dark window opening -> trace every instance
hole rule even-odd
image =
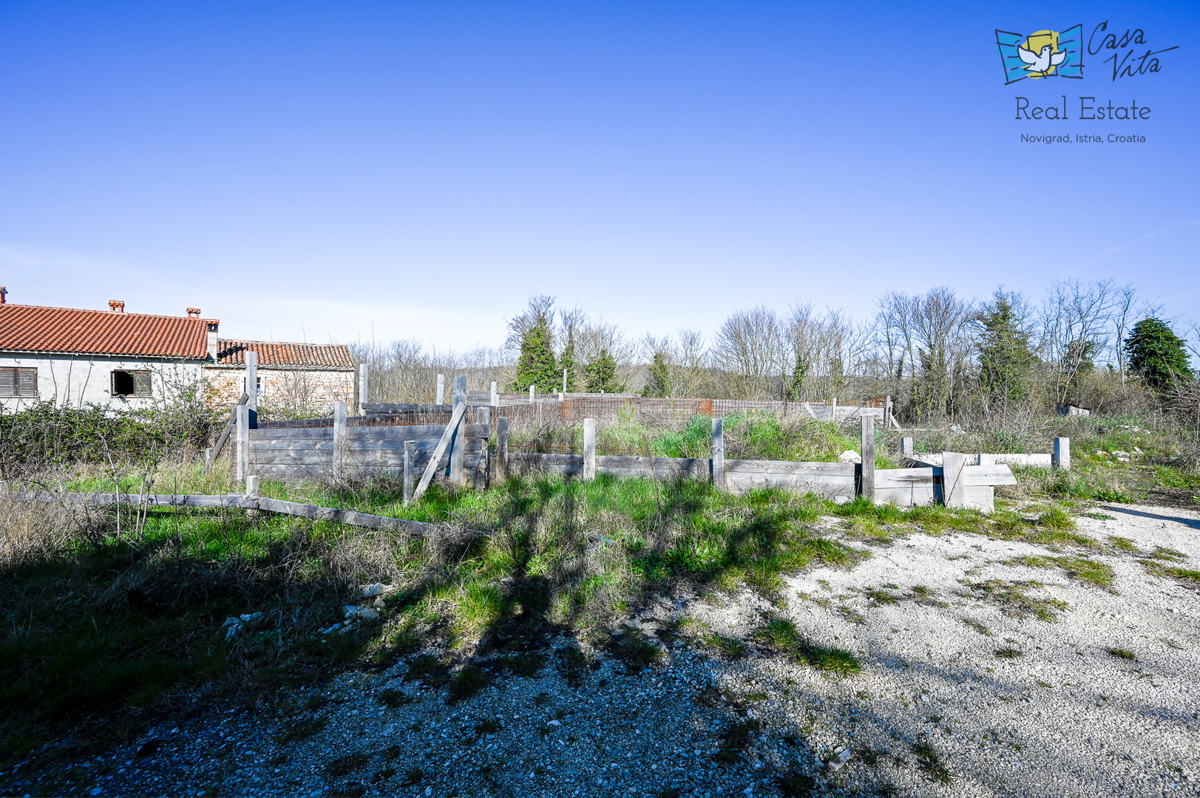
[[[25,397],[34,398],[38,397],[37,382],[37,368],[21,368],[7,367],[0,369],[0,397]]]
[[[112,372],[112,380],[111,391],[114,396],[151,397],[151,375],[149,371],[129,371],[117,370]]]

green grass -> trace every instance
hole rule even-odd
[[[1135,661],[1138,659],[1136,655],[1128,650],[1117,648],[1109,648],[1107,650],[1109,654],[1117,658],[1123,659],[1131,661]]]
[[[130,735],[179,696],[206,682],[229,694],[255,690],[269,696],[314,683],[347,666],[381,667],[406,661],[409,678],[456,701],[472,696],[498,676],[524,678],[542,671],[546,642],[565,632],[595,645],[646,596],[686,584],[701,590],[736,589],[746,585],[769,594],[781,589],[784,576],[817,565],[851,566],[860,555],[812,530],[829,505],[813,497],[763,489],[737,497],[699,481],[619,480],[605,477],[588,483],[543,476],[513,479],[489,491],[456,491],[435,487],[410,508],[402,506],[397,481],[379,480],[355,486],[263,484],[264,495],[451,525],[459,531],[422,540],[261,513],[249,518],[244,511],[168,508],[101,510],[94,523],[55,547],[0,566],[0,600],[12,622],[0,630],[0,765],[81,723],[127,728]],[[401,588],[385,597],[381,620],[328,634],[320,632],[343,620],[342,605],[359,602],[358,585],[379,581]],[[180,466],[154,490],[190,492],[205,479],[196,466]],[[227,641],[222,625],[226,618],[256,612],[262,616]],[[568,679],[581,684],[591,664],[577,648],[582,663],[563,653]],[[644,652],[619,650],[631,664],[659,654],[659,645],[645,641]],[[84,473],[73,487],[110,490],[102,475]],[[451,671],[449,656],[464,664]],[[399,692],[380,700],[401,701]]]
[[[1072,579],[1085,582],[1111,591],[1114,577],[1113,569],[1106,564],[1082,557],[1068,556],[1025,556],[1007,561],[1008,563],[1043,568],[1060,568]]]
[[[757,635],[769,648],[817,670],[836,676],[848,676],[860,673],[863,666],[853,654],[840,649],[818,645],[803,638],[792,621],[777,617],[769,620]]]
[[[984,601],[997,605],[1004,614],[1016,617],[1033,617],[1046,622],[1056,621],[1060,613],[1068,607],[1067,602],[1055,599],[1046,599],[1031,595],[1030,591],[1044,586],[1037,581],[1020,581],[1010,582],[998,579],[991,579],[979,582],[964,581],[965,586],[971,590],[973,595]]]
[[[941,758],[940,754],[930,745],[924,742],[920,742],[913,745],[913,751],[919,766],[931,780],[944,784],[951,783],[951,775]]]
[[[1187,569],[1165,565],[1161,562],[1144,558],[1141,563],[1147,572],[1157,576],[1173,579],[1190,586],[1200,586],[1200,570]]]

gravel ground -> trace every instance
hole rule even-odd
[[[384,673],[347,673],[319,691],[290,697],[287,711],[214,708],[188,720],[155,727],[134,744],[25,780],[20,769],[0,774],[1,793],[112,795],[712,796],[725,795],[1101,796],[1200,795],[1200,590],[1148,572],[1140,559],[1160,548],[1185,554],[1180,567],[1200,569],[1200,513],[1172,508],[1109,506],[1078,520],[1080,532],[1102,542],[1116,534],[1141,550],[1064,551],[970,534],[912,535],[870,550],[872,556],[851,570],[819,568],[791,579],[775,607],[755,594],[659,597],[630,621],[644,633],[667,640],[659,665],[635,672],[606,654],[577,669],[562,668],[565,639],[534,677],[503,676],[473,698],[450,703],[445,690],[424,685],[403,663]],[[853,652],[864,665],[859,675],[837,678],[757,648],[752,634],[769,614],[787,616],[811,641]],[[1015,558],[1083,555],[1113,568],[1111,590],[1072,577],[1065,568],[1011,563]],[[722,658],[695,640],[709,632],[746,641],[744,655]],[[671,642],[673,628],[692,633]]]

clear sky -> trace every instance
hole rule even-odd
[[[178,314],[197,305],[231,337],[344,342],[414,337],[444,349],[501,344],[505,322],[535,293],[547,293],[640,335],[692,327],[711,331],[732,311],[762,303],[782,310],[797,300],[867,314],[883,291],[949,286],[968,296],[986,296],[999,284],[1038,296],[1057,278],[1129,280],[1178,320],[1200,317],[1200,3],[903,3],[635,2],[457,3],[69,2],[2,0],[0,4],[0,281],[14,303],[101,308],[120,298],[130,311]],[[1159,72],[1112,79],[1111,49],[1085,56],[1085,79],[1032,79],[1006,86],[994,29],[1023,33],[1082,24],[1086,37],[1105,20],[1111,32],[1145,31],[1134,55],[1161,49]],[[1080,121],[1078,96],[1151,108],[1149,120]],[[1021,135],[1143,134],[1139,144],[1022,143]],[[1065,93],[1071,120],[1016,120],[1016,96],[1035,106],[1060,104]]]

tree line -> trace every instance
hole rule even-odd
[[[918,295],[892,291],[879,298],[872,316],[856,320],[842,310],[817,310],[810,304],[794,304],[785,314],[762,306],[732,313],[711,335],[687,328],[673,336],[632,338],[617,326],[589,317],[583,310],[555,308],[555,298],[538,294],[509,321],[505,345],[461,355],[430,353],[414,342],[358,348],[357,355],[372,366],[372,392],[394,401],[429,401],[436,373],[464,373],[477,389],[496,379],[506,390],[550,392],[571,392],[637,393],[644,396],[847,402],[892,395],[897,415],[912,423],[932,423],[975,415],[1049,411],[1062,402],[1114,413],[1140,409],[1190,390],[1194,382],[1186,343],[1161,316],[1161,309],[1139,298],[1134,287],[1113,282],[1068,280],[1056,283],[1039,304],[1020,292],[998,289],[984,301],[972,300],[942,286]]]

